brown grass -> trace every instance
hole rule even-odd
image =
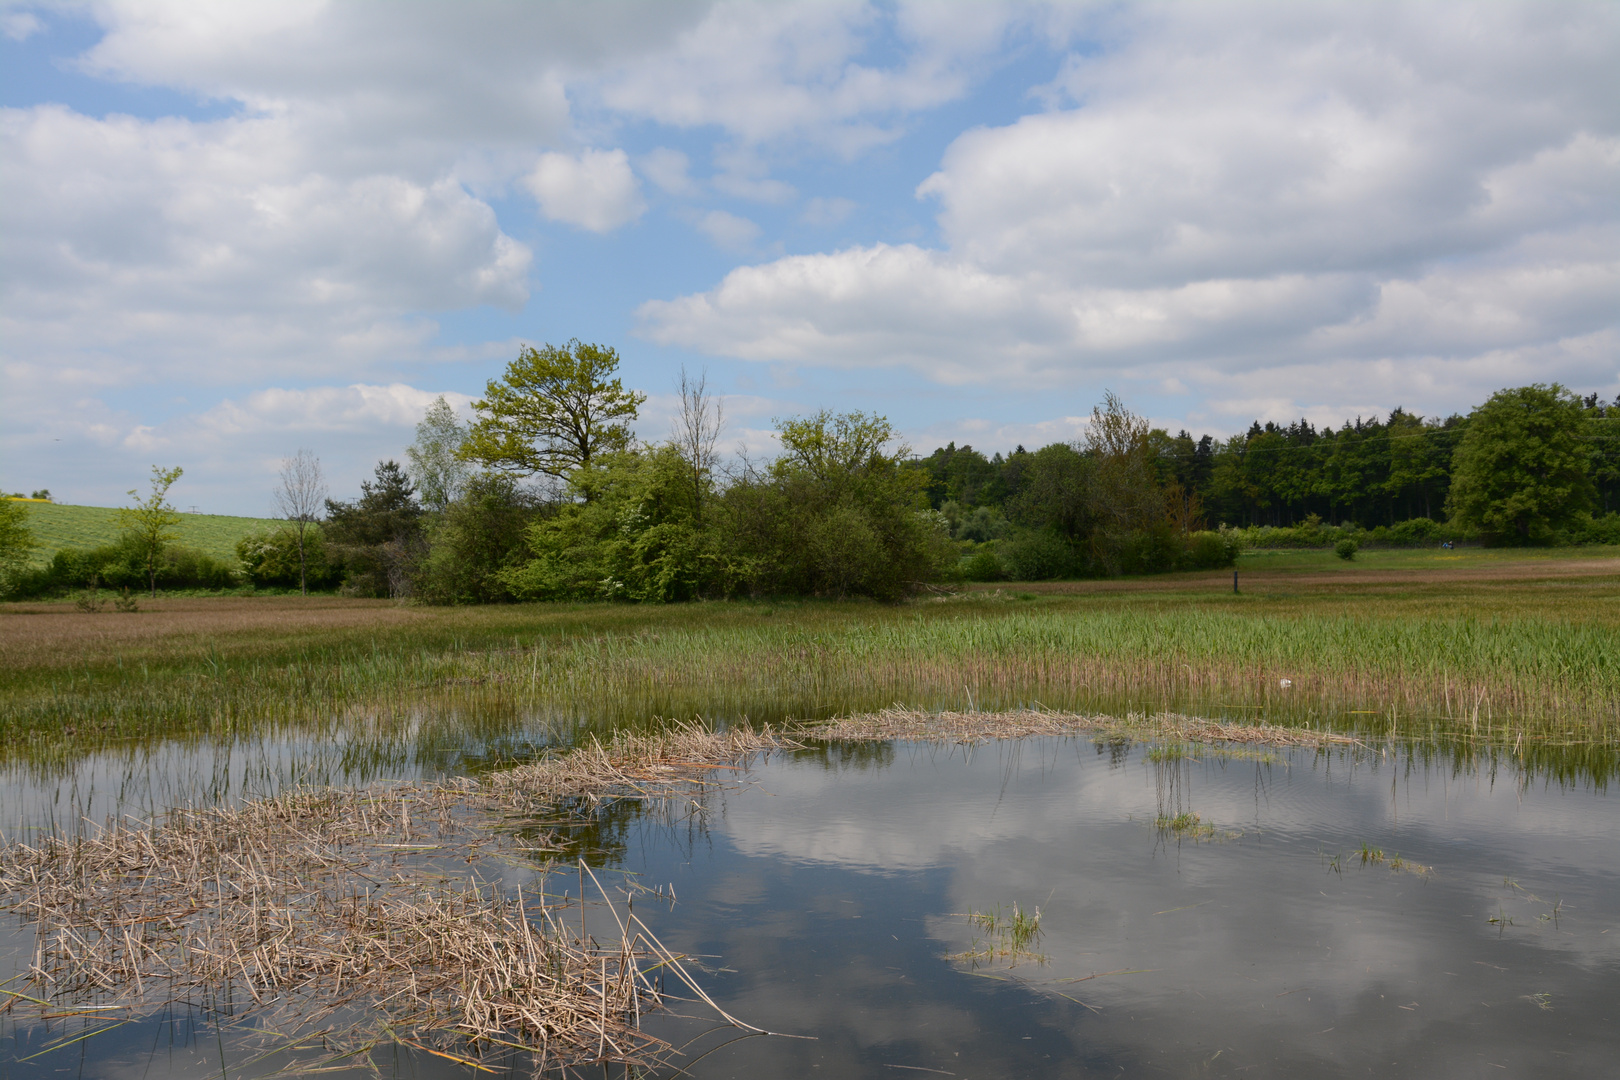
[[[1168,713],[1120,717],[1037,710],[994,712],[927,712],[896,707],[878,712],[834,719],[805,729],[805,734],[824,739],[855,741],[897,739],[924,741],[980,742],[1043,735],[1082,735],[1166,739],[1189,742],[1262,744],[1268,746],[1298,746],[1359,745],[1358,740],[1341,734],[1304,728],[1222,722]]]
[[[654,969],[671,973],[707,1002],[700,988],[626,905],[622,914],[597,883],[610,923],[589,934],[583,908],[536,889],[506,891],[468,869],[482,856],[533,859],[548,847],[523,846],[498,829],[498,817],[568,797],[666,799],[715,784],[707,775],[785,742],[768,731],[715,735],[683,727],[658,738],[619,738],[479,781],[342,791],[294,791],[232,808],[176,809],[160,824],[113,822],[104,829],[0,846],[0,899],[35,927],[36,945],[27,991],[6,990],[2,1012],[33,1002],[44,1015],[125,1013],[137,1017],[174,1002],[236,988],[235,1023],[260,1015],[294,1036],[278,1049],[291,1053],[316,1041],[340,1058],[364,1054],[386,1039],[459,1060],[515,1050],[529,1053],[538,1069],[598,1062],[651,1065],[673,1049],[639,1030],[640,1017],[663,1002]],[[722,1022],[757,1032],[716,1007]],[[596,878],[583,864],[562,871]]]

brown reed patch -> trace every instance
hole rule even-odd
[[[493,1053],[527,1052],[538,1069],[606,1062],[648,1067],[674,1049],[639,1030],[640,1017],[662,1005],[661,972],[670,973],[715,1009],[722,1023],[759,1031],[719,1010],[627,905],[622,914],[597,883],[611,919],[602,940],[586,929],[584,908],[538,889],[505,891],[470,868],[483,856],[533,859],[546,845],[525,847],[496,828],[496,815],[567,797],[665,799],[715,784],[705,774],[742,764],[751,753],[786,744],[769,732],[736,731],[717,736],[687,726],[660,737],[614,739],[480,781],[363,790],[295,791],[233,807],[173,810],[162,824],[115,822],[102,829],[0,846],[0,901],[35,927],[36,945],[27,991],[6,990],[1,1012],[34,1002],[43,1016],[122,1010],[131,1017],[235,987],[234,1024],[259,1016],[293,1036],[283,1051],[317,1041],[332,1059],[363,1055],[383,1041],[399,1042],[467,1062]]]
[[[847,741],[898,739],[922,741],[980,742],[1036,736],[1104,735],[1211,743],[1239,743],[1286,746],[1360,745],[1353,737],[1314,729],[1224,722],[1170,713],[1135,714],[1124,717],[1051,711],[1023,710],[996,712],[931,712],[895,707],[878,712],[838,718],[805,728],[805,734],[824,739]]]

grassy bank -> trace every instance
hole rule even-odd
[[[1620,554],[1610,550],[1571,556],[1391,552],[1388,564],[1303,553],[1246,559],[1235,596],[1229,573],[969,591],[896,606],[827,602],[698,604],[666,606],[552,605],[438,609],[332,598],[231,598],[158,601],[133,614],[81,614],[65,603],[0,606],[0,753],[44,760],[118,740],[156,735],[227,735],[358,723],[412,732],[446,714],[488,716],[497,728],[549,720],[633,725],[652,717],[749,717],[757,722],[828,717],[900,704],[923,709],[1002,709],[1033,705],[1114,714],[1161,711],[1401,734],[1446,730],[1497,740],[1620,743]]]
[[[35,564],[44,565],[59,550],[65,548],[87,549],[114,543],[121,533],[115,508],[68,505],[24,500],[19,503],[29,510],[29,528],[40,546],[35,553]],[[175,529],[180,545],[195,548],[217,558],[235,561],[235,543],[248,533],[275,528],[281,523],[275,520],[233,516],[184,513]]]

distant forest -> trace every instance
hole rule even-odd
[[[1148,436],[1151,457],[1160,482],[1194,498],[1207,526],[1291,528],[1315,518],[1326,524],[1372,529],[1418,519],[1444,521],[1452,483],[1453,456],[1470,424],[1470,417],[1427,418],[1396,408],[1386,419],[1357,417],[1338,428],[1318,428],[1304,419],[1285,425],[1255,421],[1245,433],[1220,441],[1207,434],[1195,439],[1189,432],[1152,429]],[[954,442],[919,460],[930,477],[927,493],[932,506],[969,521],[977,509],[1016,519],[1025,487],[1038,454],[1020,446],[1009,455],[986,455]],[[1595,489],[1594,514],[1620,511],[1620,394],[1610,403],[1592,393],[1581,400],[1588,423],[1579,437],[1588,449],[1588,475]],[[991,535],[976,535],[970,522],[964,538],[983,540]],[[980,514],[981,533],[988,519]]]

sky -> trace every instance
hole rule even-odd
[[[617,348],[625,383],[648,394],[637,432],[650,441],[668,435],[679,372],[703,373],[726,407],[725,445],[769,456],[773,420],[825,408],[882,413],[920,453],[954,440],[989,452],[1076,438],[1108,389],[1156,425],[1225,437],[1258,419],[1332,424],[1401,408],[1436,417],[1466,411],[1500,388],[1554,380],[1582,393],[1620,394],[1620,3],[880,3],[532,2],[0,3],[0,489],[50,489],[58,501],[116,506],[159,465],[185,468],[172,500],[212,513],[267,514],[281,461],[306,447],[320,457],[334,496],[351,498],[380,458],[401,458],[425,409],[440,393],[463,413],[524,346],[580,339]]]

